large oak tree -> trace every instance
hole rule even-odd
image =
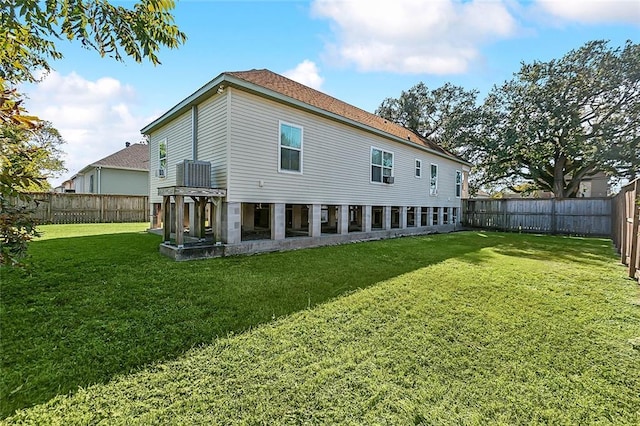
[[[480,110],[477,104],[477,90],[470,90],[448,83],[438,88],[432,90],[421,82],[406,91],[402,91],[399,98],[386,98],[374,113],[416,132],[426,138],[436,141],[444,148],[469,160],[473,160],[475,140],[479,136]]]
[[[631,179],[640,175],[640,45],[627,42],[624,47],[611,48],[606,41],[592,41],[556,60],[523,64],[512,80],[493,88],[484,103],[483,134],[477,147],[482,157],[479,167],[483,183],[501,181],[511,183],[531,182],[536,188],[553,192],[557,198],[576,196],[580,181],[599,172],[604,172],[611,176]]]

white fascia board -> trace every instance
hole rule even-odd
[[[147,135],[171,120],[174,117],[190,109],[194,105],[198,104],[212,92],[218,89],[216,88],[225,80],[226,74],[221,74],[207,83],[199,89],[149,124],[140,130],[142,134]]]
[[[149,169],[134,168],[128,167],[124,167],[108,165],[96,165],[93,167],[99,167],[103,169],[121,170],[128,171],[132,171],[149,172]]]

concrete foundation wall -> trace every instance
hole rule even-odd
[[[368,241],[400,237],[452,232],[460,229],[459,225],[445,225],[434,227],[421,227],[400,229],[380,230],[368,232],[357,232],[346,234],[338,234],[324,235],[317,237],[309,237],[289,238],[278,240],[259,240],[242,242],[238,244],[210,245],[201,245],[179,248],[173,245],[161,244],[160,249],[161,253],[178,261],[260,253],[267,252],[282,251]]]

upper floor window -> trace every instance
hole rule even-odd
[[[455,194],[457,198],[461,197],[462,191],[462,172],[460,171],[456,171],[455,188]]]
[[[161,140],[159,144],[159,162],[158,177],[166,177],[167,171],[167,138]]]
[[[279,160],[279,171],[302,173],[302,161],[303,139],[303,131],[302,127],[296,126],[288,123],[280,122]]]
[[[422,161],[418,159],[416,159],[415,162],[415,177],[417,178],[421,178],[422,174],[421,172],[422,168]]]
[[[433,196],[437,195],[438,177],[438,168],[437,164],[431,164],[430,169],[430,195]]]
[[[371,150],[371,182],[388,183],[393,183],[393,153],[388,151],[372,147]]]

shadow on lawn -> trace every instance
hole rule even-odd
[[[153,362],[174,358],[192,347],[209,343],[217,337],[239,332],[281,316],[290,314],[393,277],[456,257],[463,257],[470,262],[482,262],[480,250],[486,247],[502,247],[513,254],[541,247],[529,247],[531,238],[512,234],[467,232],[454,234],[414,237],[269,254],[178,263],[161,256],[156,248],[161,238],[155,235],[135,233],[56,239],[33,242],[31,249],[33,260],[30,274],[7,270],[2,277],[2,369],[3,379],[0,397],[0,414],[5,417],[17,409],[30,406],[90,384],[107,381],[115,375],[126,373]],[[543,236],[542,247],[553,240]]]
[[[539,235],[528,235],[524,239],[515,243],[503,244],[495,248],[495,252],[502,255],[520,257],[543,261],[560,261],[592,265],[595,263],[606,264],[617,260],[611,240],[599,238],[592,238],[561,236],[554,237]]]

